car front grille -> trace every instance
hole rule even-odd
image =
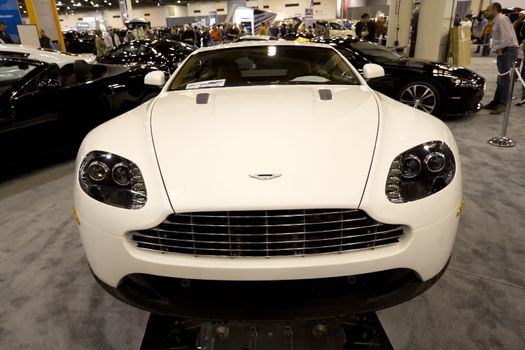
[[[368,249],[395,244],[403,234],[403,226],[379,223],[360,210],[344,209],[309,209],[303,210],[239,211],[217,212],[202,212],[173,214],[157,227],[128,233],[128,237],[138,248],[166,253],[176,253],[200,256],[252,257],[291,256],[301,256],[326,253],[336,253]]]

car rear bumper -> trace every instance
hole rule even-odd
[[[352,276],[307,280],[267,281],[220,281],[180,279],[143,274],[135,274],[126,276],[120,285],[115,288],[105,283],[94,275],[96,280],[109,294],[126,303],[153,313],[188,318],[197,318],[211,320],[272,320],[323,319],[384,309],[409,300],[429,289],[442,276],[448,265],[448,260],[446,265],[437,275],[426,281],[421,281],[414,272],[408,269],[397,269]]]

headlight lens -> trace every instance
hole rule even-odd
[[[423,144],[406,151],[395,158],[391,165],[386,184],[385,193],[390,201],[396,203],[403,203],[417,200],[428,196],[438,192],[444,188],[453,180],[455,173],[455,159],[453,154],[449,147],[444,143],[440,141],[431,141]]]
[[[79,172],[79,180],[80,186],[85,193],[91,197],[103,203],[121,208],[132,209],[140,209],[145,205],[147,198],[147,193],[145,183],[140,170],[137,165],[129,160],[117,155],[111,153],[99,151],[94,151],[86,155],[81,164]]]

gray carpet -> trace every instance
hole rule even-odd
[[[378,313],[395,349],[524,349],[525,338],[525,107],[513,107],[509,134],[519,143],[514,149],[501,149],[488,145],[486,141],[500,132],[501,116],[491,116],[485,110],[469,117],[447,122],[455,135],[462,154],[466,206],[449,270],[431,290],[405,304]],[[72,216],[72,161],[37,171],[0,184],[0,349],[138,349],[149,314],[123,304],[105,293],[96,283],[90,274]],[[489,80],[486,101],[490,100],[494,91],[495,65],[492,58],[475,58],[471,67]]]

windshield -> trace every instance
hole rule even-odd
[[[368,56],[372,56],[378,60],[399,60],[404,57],[394,52],[390,51],[383,47],[377,44],[366,41],[357,41],[359,42],[352,43],[352,47],[357,50]]]
[[[191,56],[178,73],[170,86],[170,90],[193,89],[215,87],[250,86],[276,84],[297,84],[301,85],[316,84],[358,85],[359,81],[346,61],[334,50],[327,48],[323,48],[303,46],[267,46],[244,47],[206,51]]]
[[[25,63],[12,62],[8,61],[0,60],[0,95],[11,88],[11,87],[30,72],[36,67]]]

